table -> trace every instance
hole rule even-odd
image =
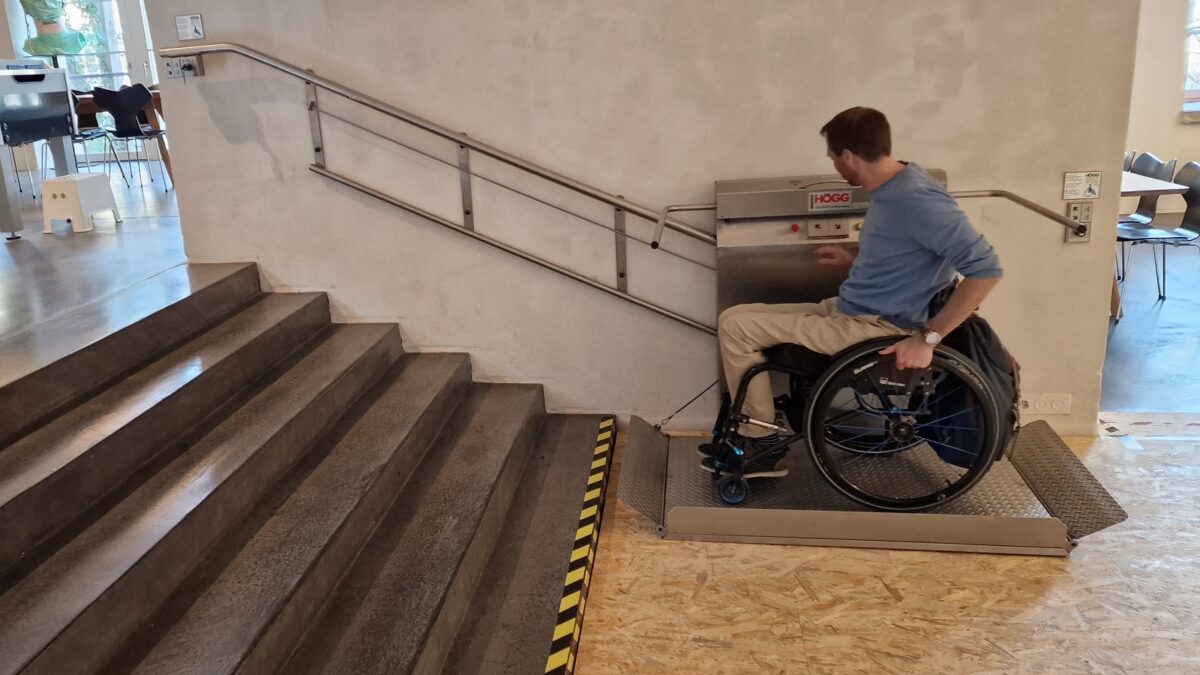
[[[152,97],[151,101],[144,109],[150,127],[157,131],[162,130],[162,118],[163,112],[160,92],[158,88],[151,89]],[[77,96],[76,114],[93,114],[105,112],[95,104],[92,94],[82,94]],[[157,136],[157,140],[160,156],[173,185],[174,179],[169,152],[167,148],[166,141],[163,136]]]
[[[1187,186],[1145,176],[1127,171],[1122,171],[1121,196],[1126,197],[1158,196],[1174,194],[1182,194],[1188,191]],[[1114,273],[1110,302],[1110,315],[1118,321],[1123,314],[1121,292]]]
[[[1138,196],[1157,196],[1173,194],[1182,194],[1188,191],[1187,186],[1144,176],[1124,170],[1122,174],[1121,191],[1121,197]]]

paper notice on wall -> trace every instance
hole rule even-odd
[[[1097,199],[1100,195],[1100,191],[1102,172],[1098,171],[1088,171],[1086,172],[1068,172],[1064,174],[1063,200],[1087,199]]]
[[[204,38],[204,33],[201,15],[196,14],[192,15],[176,16],[176,22],[178,38],[181,41],[201,39]]]

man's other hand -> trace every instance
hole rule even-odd
[[[880,351],[879,355],[895,355],[897,367],[901,369],[923,369],[929,367],[932,361],[934,347],[925,343],[924,338],[919,334],[900,341]]]
[[[836,246],[823,246],[816,249],[816,252],[819,257],[818,263],[822,265],[838,267],[849,267],[854,262],[855,256],[854,252],[844,247]]]

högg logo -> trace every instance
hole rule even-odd
[[[835,208],[850,204],[852,195],[850,191],[826,191],[822,192],[815,192],[810,194],[809,205],[810,210],[817,210]]]

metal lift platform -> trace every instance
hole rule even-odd
[[[636,416],[631,421],[619,482],[618,497],[658,524],[658,532],[664,539],[1057,556],[1068,556],[1081,538],[1126,520],[1127,514],[1046,422],[1040,421],[1023,426],[1010,451],[968,492],[950,503],[920,512],[889,512],[870,509],[842,495],[821,476],[801,442],[790,451],[788,477],[753,480],[748,501],[737,507],[726,506],[716,495],[712,475],[700,468],[696,446],[708,438],[666,436]]]

